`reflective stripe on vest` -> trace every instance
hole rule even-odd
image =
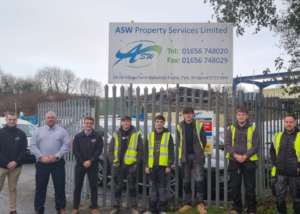
[[[182,129],[178,123],[177,128],[178,132],[179,130],[180,135],[180,139],[179,154],[179,159],[181,159],[182,152],[183,138]],[[196,124],[196,129],[197,135],[201,148],[203,148],[203,145],[201,141],[200,133],[202,126],[203,128],[203,123],[200,123],[196,121],[195,120]]]
[[[274,147],[276,151],[276,157],[278,157],[280,145],[280,141],[283,134],[283,132],[281,132],[279,133],[274,135],[273,142]],[[298,161],[299,164],[300,160],[300,132],[298,132],[295,140],[295,148],[296,154]],[[273,166],[271,174],[272,176],[276,176],[276,168],[277,167]]]
[[[247,150],[251,149],[252,147],[252,145],[253,133],[256,127],[254,126],[250,126],[252,127],[248,127],[247,134]],[[234,143],[235,135],[235,130],[236,128],[232,125],[231,124],[232,140],[232,147],[234,146],[235,142]],[[249,159],[252,161],[254,161],[258,160],[258,158],[257,154],[252,155]],[[227,152],[226,158],[230,158],[230,154],[228,153]]]
[[[125,164],[129,165],[136,162],[137,150],[138,137],[140,133],[141,132],[136,132],[132,134],[130,140],[128,147],[128,148],[125,154],[124,159]],[[114,159],[113,163],[114,162],[118,162],[118,156],[119,142],[118,135],[115,131],[113,134],[113,136],[115,139]]]
[[[168,166],[168,147],[170,135],[170,132],[164,132],[161,139],[160,149],[159,162],[159,166]],[[149,150],[148,165],[149,168],[152,168],[154,163],[154,154],[155,136],[155,132],[150,133],[152,134],[148,134],[148,146]]]

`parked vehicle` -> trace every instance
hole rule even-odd
[[[20,129],[25,132],[26,136],[27,136],[28,144],[25,158],[29,158],[32,159],[36,157],[31,153],[30,148],[30,141],[32,134],[32,133],[38,128],[29,122],[21,119],[18,119],[17,126]],[[5,117],[0,117],[0,129],[6,126],[6,124]]]

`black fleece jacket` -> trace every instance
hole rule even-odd
[[[82,164],[86,161],[89,160],[93,163],[97,164],[98,157],[101,155],[103,148],[103,139],[99,132],[95,132],[93,129],[92,132],[87,136],[84,131],[81,132],[76,135],[73,141],[73,154],[76,158],[77,160],[77,164]]]
[[[138,139],[137,150],[137,154],[136,159],[137,159],[136,163],[134,163],[130,165],[126,165],[124,162],[120,163],[120,161],[116,162],[116,164],[121,164],[123,168],[133,165],[137,165],[142,161],[143,153],[143,144],[142,139],[140,134],[139,133]],[[113,136],[109,144],[108,154],[108,158],[111,164],[115,163],[114,162],[114,157],[115,143],[115,139]],[[130,137],[128,138],[126,138],[126,147],[127,149],[130,141],[131,136],[137,131],[135,127],[131,125],[131,131],[129,135]],[[117,130],[116,131],[117,136],[118,134],[119,143],[121,143],[120,139],[122,139],[122,130],[121,132],[122,127]],[[121,160],[125,158],[123,157],[121,157],[121,150],[122,146],[119,146],[118,149],[118,160]]]
[[[300,168],[300,165],[297,158],[295,148],[295,141],[297,134],[300,131],[296,128],[294,132],[290,134],[288,134],[285,129],[284,132],[281,137],[280,142],[280,144],[278,156],[276,156],[276,151],[273,142],[270,149],[270,154],[271,160],[274,166],[276,166],[277,170],[277,174],[291,176],[297,176],[297,167]]]
[[[230,159],[236,161],[237,161],[234,157],[235,154],[242,155],[246,155],[247,157],[246,161],[250,161],[250,159],[249,158],[258,152],[260,147],[260,142],[258,130],[256,127],[254,131],[253,130],[252,141],[252,148],[248,150],[247,149],[247,136],[248,128],[252,126],[251,125],[249,120],[247,120],[247,122],[245,126],[241,127],[238,122],[237,120],[235,124],[234,123],[235,131],[234,146],[232,146],[232,135],[231,128],[229,127],[226,134],[225,142],[225,146],[227,151],[230,155]]]
[[[154,133],[155,133],[154,154],[154,166],[159,166],[159,160],[160,150],[161,140],[163,133],[168,132],[170,131],[166,128],[163,128],[163,131],[159,133],[158,133],[155,128]],[[174,144],[173,140],[172,135],[170,135],[168,147],[168,168],[171,168],[172,164],[174,164]],[[143,157],[143,161],[145,165],[145,167],[148,167],[149,151],[149,145],[148,136],[147,138],[145,148],[145,153]],[[151,132],[150,134],[152,134]]]
[[[8,163],[14,161],[17,163],[17,167],[18,167],[22,166],[22,162],[26,154],[26,150],[28,145],[27,138],[26,134],[21,130],[16,127],[18,126],[12,127],[8,127],[7,124],[4,128],[0,129],[0,167],[8,169],[7,168]]]

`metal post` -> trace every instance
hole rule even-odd
[[[226,155],[227,153],[225,145],[225,141],[224,143],[224,208],[227,208],[228,204],[228,175],[227,160]],[[224,139],[226,139],[227,128],[228,124],[227,125],[228,117],[228,94],[226,90],[224,93]]]
[[[146,86],[144,89],[144,124],[147,124],[148,122],[148,89]],[[143,171],[143,205],[146,206],[146,182],[147,176],[144,170]],[[144,145],[143,147],[143,151],[145,154],[145,150],[146,142],[147,138],[146,137],[148,133],[148,129],[146,125],[144,125],[144,137],[143,141]]]
[[[217,91],[216,96],[216,170],[215,168],[216,176],[216,206],[219,207],[220,203],[220,181],[219,160],[219,132],[220,122],[219,118],[220,112],[220,93],[221,92]]]
[[[207,206],[210,207],[211,205],[211,184],[212,180],[211,171],[211,154],[207,154],[208,163],[207,168],[208,166],[207,171],[208,175],[207,176],[207,199],[208,201]],[[210,85],[209,84],[208,99],[208,110],[210,111],[212,108],[211,104],[212,102],[212,94],[210,89]]]
[[[107,136],[108,124],[108,98],[109,88],[107,84],[105,87],[105,112],[104,131],[105,129],[104,136],[104,151],[103,149],[104,155],[103,173],[103,198],[102,205],[105,206],[106,206],[106,196],[107,184],[106,186],[107,180],[107,164],[108,166],[107,159],[107,149],[108,141],[107,143],[108,134]],[[113,201],[113,197],[112,200],[110,201]],[[110,195],[113,196],[113,195],[114,194]]]

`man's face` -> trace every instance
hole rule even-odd
[[[12,127],[16,126],[17,121],[18,119],[16,115],[7,115],[6,120],[5,118],[7,125],[7,126]]]
[[[248,118],[248,114],[242,112],[238,112],[237,115],[237,121],[240,123],[245,123],[246,122]]]
[[[194,113],[190,112],[191,113],[184,113],[183,115],[186,121],[192,121],[194,117]]]
[[[164,127],[165,121],[157,119],[156,121],[155,119],[155,125],[156,129],[162,129]]]
[[[49,127],[53,127],[56,123],[56,118],[54,114],[52,113],[47,113],[46,116],[46,123]]]
[[[85,120],[84,122],[84,126],[85,132],[89,132],[93,129],[94,123],[92,120]]]
[[[284,120],[284,126],[287,131],[292,131],[294,130],[296,126],[296,122],[294,118],[292,117],[286,117]]]
[[[129,129],[131,125],[131,121],[129,120],[123,120],[125,121],[121,121],[121,124],[124,130],[128,130]]]

